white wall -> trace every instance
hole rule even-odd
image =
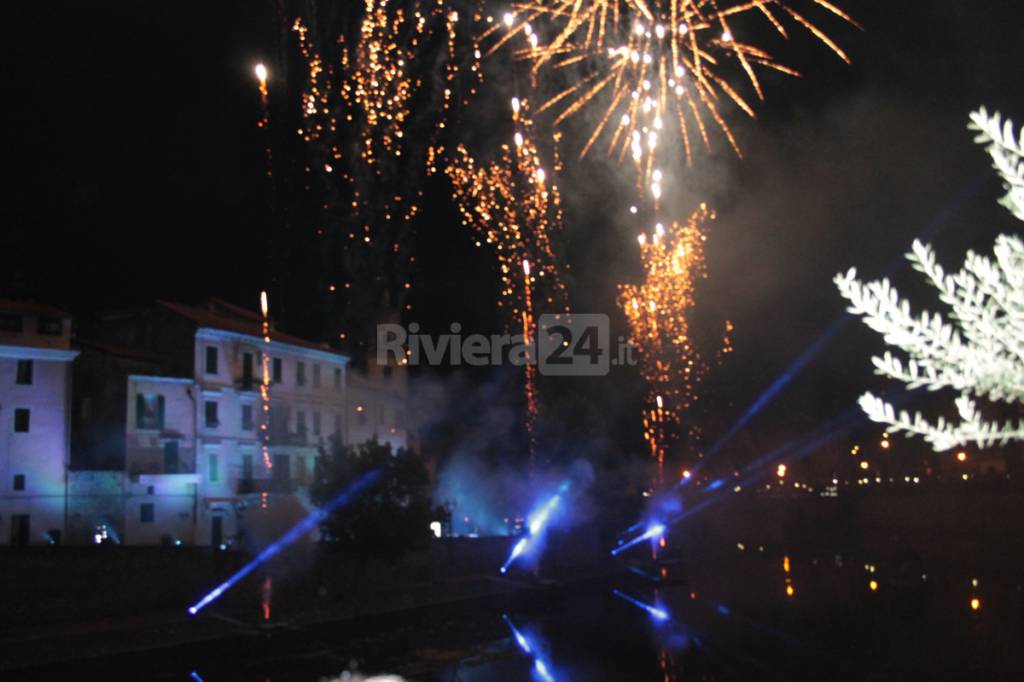
[[[0,346],[0,545],[11,543],[13,515],[29,515],[29,540],[31,544],[47,544],[47,531],[56,530],[64,537],[66,490],[66,471],[69,455],[69,419],[68,415],[71,361],[78,354],[65,350],[19,346]],[[16,370],[19,359],[32,361],[32,382],[29,386],[16,384]],[[29,432],[14,433],[16,408],[27,408],[29,412]],[[24,491],[14,491],[14,478],[18,475],[24,475]]]

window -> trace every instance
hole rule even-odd
[[[305,363],[300,361],[296,363],[296,384],[299,386],[304,386],[306,377],[305,376]]]
[[[207,346],[205,350],[205,372],[208,374],[218,374],[218,348],[214,346]]]
[[[178,473],[179,467],[179,444],[177,440],[165,441],[163,446],[164,466],[164,473],[170,474],[174,474]]]
[[[206,401],[204,406],[205,412],[205,426],[208,428],[215,428],[219,426],[218,413],[218,403],[215,401]]]
[[[140,393],[136,393],[136,429],[151,429],[158,430],[164,428],[164,421],[165,405],[164,396],[160,394],[152,394],[148,395]]]
[[[60,318],[46,317],[40,316],[37,321],[37,331],[39,334],[52,335],[61,335],[63,332],[63,322]]]
[[[11,332],[22,332],[22,317],[20,314],[10,313],[0,313],[0,331]]]
[[[210,483],[215,483],[219,481],[219,466],[218,455],[215,453],[209,453],[208,458],[208,474]]]
[[[241,407],[242,411],[241,426],[243,431],[249,431],[253,430],[253,406],[248,404],[243,404]]]
[[[241,476],[243,480],[251,480],[253,477],[253,455],[249,454],[243,454],[241,457]]]
[[[16,474],[13,478],[13,491],[25,491],[25,474]]]
[[[342,368],[334,368],[334,390],[341,390],[342,386]]]
[[[313,434],[319,436],[321,432],[321,417],[319,411],[315,411],[312,413],[313,425]]]
[[[140,523],[153,523],[155,515],[153,503],[144,503],[140,505]]]
[[[313,388],[319,388],[321,383],[321,368],[319,364],[313,364]]]
[[[301,411],[296,411],[296,424],[297,432],[301,434],[306,432],[306,425],[305,412]]]
[[[253,370],[254,366],[253,361],[253,353],[245,352],[242,357],[242,377],[243,389],[247,390],[251,388],[253,381]]]
[[[14,431],[17,433],[25,433],[29,432],[30,424],[30,410],[27,408],[15,408],[14,413]]]
[[[280,358],[274,358],[272,364],[272,379],[273,383],[283,383],[283,360]]]
[[[16,368],[16,383],[20,385],[31,385],[33,382],[33,360],[18,360]]]

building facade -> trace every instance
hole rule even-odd
[[[70,455],[70,426],[71,366],[78,352],[71,349],[71,318],[61,311],[48,306],[12,301],[0,301],[0,545],[57,544],[64,540],[67,512],[67,479]]]
[[[257,314],[216,300],[203,309],[166,302],[153,308],[112,315],[95,331],[103,347],[130,348],[162,358],[158,370],[109,377],[110,381],[123,382],[123,419],[124,516],[121,542],[134,545],[191,544],[227,547],[275,533],[273,529],[291,523],[311,510],[307,493],[319,455],[337,447],[374,438],[405,448],[405,367],[363,375],[350,373],[348,357],[304,340],[271,331],[269,343],[263,338]],[[264,356],[269,380],[267,400],[262,393]],[[99,459],[118,459],[119,453],[99,455]]]

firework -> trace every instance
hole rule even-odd
[[[261,320],[261,334],[264,342],[260,357],[262,378],[260,389],[262,418],[260,423],[261,437],[261,452],[264,465],[268,471],[274,467],[269,452],[270,438],[270,391],[271,379],[270,364],[271,360],[269,350],[271,340],[270,335],[269,306],[267,291],[261,291],[260,298]]]
[[[421,211],[426,150],[449,124],[452,113],[474,95],[482,79],[477,42],[479,12],[466,8],[475,0],[364,0],[354,24],[345,23],[333,39],[320,43],[317,38],[330,30],[313,31],[302,17],[295,19],[292,29],[308,69],[300,98],[302,121],[296,132],[307,145],[306,190],[321,189],[324,195],[314,200],[313,209],[321,216],[315,229],[321,252],[337,264],[333,279],[322,283],[326,296],[335,297],[344,311],[337,332],[343,340],[353,331],[356,339],[372,336],[364,321],[373,319],[383,305],[409,311],[415,257],[410,253],[415,219]],[[426,63],[440,70],[440,78],[434,77]]]
[[[746,40],[739,28],[747,14],[759,16],[784,38],[789,38],[788,24],[807,30],[845,62],[850,60],[836,42],[790,4],[779,0],[553,0],[549,2],[521,0],[484,35],[498,35],[491,52],[519,36],[526,42],[515,50],[515,57],[530,61],[534,75],[546,69],[578,69],[569,86],[549,99],[540,109],[557,109],[556,124],[599,101],[604,108],[580,155],[584,156],[607,129],[611,133],[607,152],[622,159],[629,156],[656,202],[662,190],[654,175],[658,171],[657,148],[672,126],[678,129],[688,162],[692,159],[692,138],[696,135],[709,147],[709,123],[719,128],[738,155],[740,149],[723,113],[723,102],[729,101],[753,118],[754,110],[734,74],[748,84],[758,99],[765,97],[758,71],[767,69],[795,76],[799,73],[776,60],[768,51]],[[813,0],[816,7],[856,26],[852,18],[827,0]]]
[[[695,289],[698,281],[707,277],[704,255],[704,225],[714,219],[714,214],[703,203],[685,224],[674,222],[667,227],[657,223],[650,238],[645,234],[639,235],[641,258],[646,277],[641,285],[620,285],[618,302],[625,314],[631,330],[630,340],[638,349],[640,371],[648,386],[648,394],[643,413],[644,436],[651,454],[657,460],[660,484],[668,443],[678,435],[683,413],[698,401],[697,388],[708,368],[708,364],[692,338],[688,316],[695,303]],[[722,353],[732,352],[729,337],[732,327],[727,321]]]
[[[535,308],[559,315],[569,311],[567,290],[560,274],[560,261],[553,248],[553,237],[562,230],[562,204],[559,189],[542,165],[540,152],[534,141],[528,101],[512,99],[514,132],[512,145],[502,144],[499,160],[483,165],[473,158],[464,147],[459,146],[444,170],[452,182],[454,200],[462,216],[462,222],[474,232],[476,246],[493,248],[499,271],[500,289],[497,304],[506,314],[506,332],[519,325],[527,349],[537,336]],[[527,411],[527,431],[532,461],[534,443],[533,428],[538,409],[535,365],[528,356],[524,365]],[[554,170],[560,169],[560,162],[556,152]]]

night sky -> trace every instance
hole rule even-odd
[[[683,216],[702,199],[719,212],[707,245],[710,278],[699,294],[696,321],[733,320],[735,353],[715,376],[714,431],[725,427],[843,312],[831,276],[855,264],[869,278],[891,272],[899,284],[915,280],[898,259],[917,235],[932,241],[946,266],[958,265],[966,248],[989,252],[994,235],[1019,228],[1008,212],[994,203],[1001,191],[987,156],[965,129],[968,112],[982,103],[1024,123],[1018,2],[944,0],[892,3],[845,0],[840,4],[864,25],[865,32],[842,26],[830,31],[854,60],[848,67],[804,34],[774,51],[805,74],[803,79],[771,79],[756,123],[730,114],[745,157],[741,162],[720,144],[677,174],[673,201]],[[255,123],[260,113],[251,67],[281,49],[275,27],[276,3],[67,3],[11,3],[3,23],[5,173],[0,296],[42,299],[85,316],[100,308],[163,298],[191,302],[213,295],[251,306],[266,278],[260,227],[266,217],[263,150]],[[639,262],[619,170],[599,159],[574,164],[560,181],[566,204],[576,310],[614,313],[614,284],[637,276]],[[493,331],[490,257],[476,250],[435,182],[420,228],[416,310],[428,330],[455,319]],[[845,325],[770,408],[751,424],[766,440],[841,412],[866,387],[875,385],[868,356],[881,345],[858,321]],[[480,107],[506,103],[505,77],[496,77],[484,64],[489,85],[480,96]],[[598,390],[607,406],[615,403],[614,391]]]

